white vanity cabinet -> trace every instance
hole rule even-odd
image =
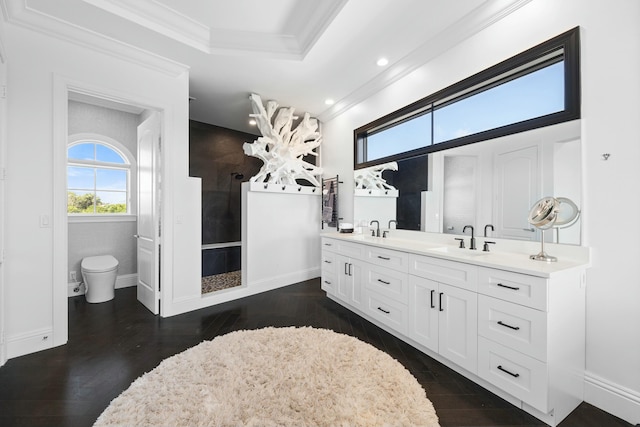
[[[410,255],[409,281],[410,285],[409,320],[409,329],[408,336],[412,339],[474,374],[477,373],[477,293],[471,289],[476,289],[477,266],[417,255]]]
[[[562,420],[582,401],[585,359],[584,355],[585,335],[585,295],[583,270],[571,270],[548,279],[529,275],[480,267],[479,274],[478,326],[478,376],[521,400],[525,408],[529,406],[545,414],[552,413],[552,420]]]
[[[460,252],[455,249],[425,245],[424,249],[412,242],[340,237],[322,237],[322,287],[331,298],[427,354],[551,425],[556,425],[583,401],[585,357],[585,296],[584,273],[589,261],[544,264],[529,260],[527,255],[502,255]],[[435,254],[452,253],[458,255],[444,256]]]
[[[329,293],[334,295],[356,308],[361,308],[363,303],[362,288],[360,282],[364,274],[363,262],[361,260],[365,254],[365,246],[333,239],[322,238],[322,276],[321,280],[322,288]]]

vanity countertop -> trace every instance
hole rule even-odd
[[[396,237],[373,237],[363,234],[330,232],[321,234],[322,237],[338,239],[383,248],[401,251],[443,259],[471,264],[484,267],[500,269],[546,278],[577,268],[584,269],[590,267],[588,248],[575,246],[564,249],[563,255],[558,257],[558,262],[546,262],[533,260],[528,257],[540,251],[540,245],[533,242],[519,242],[511,244],[509,250],[500,250],[500,246],[509,246],[500,244],[491,246],[491,252],[482,252],[482,238],[478,239],[478,250],[461,249],[454,245],[442,242],[442,238],[429,239],[423,232],[420,239]]]

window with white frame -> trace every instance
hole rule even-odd
[[[85,216],[90,215],[122,215],[131,213],[131,184],[132,160],[118,144],[108,138],[75,139],[69,143],[67,154],[67,211],[69,215]]]

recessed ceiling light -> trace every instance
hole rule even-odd
[[[333,99],[329,98],[330,99],[326,99],[325,102],[326,105],[332,105],[336,102]]]
[[[254,119],[250,119],[249,122],[249,123],[251,126],[255,126],[257,124],[255,120]]]
[[[376,63],[377,65],[383,67],[381,66],[386,66],[388,63],[388,59],[383,57],[381,58],[379,58]]]

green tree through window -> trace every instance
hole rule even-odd
[[[100,214],[124,214],[129,213],[129,185],[130,163],[122,153],[114,147],[106,143],[97,141],[83,141],[70,144],[68,151],[67,184],[68,191],[67,210],[69,214],[91,215]]]

